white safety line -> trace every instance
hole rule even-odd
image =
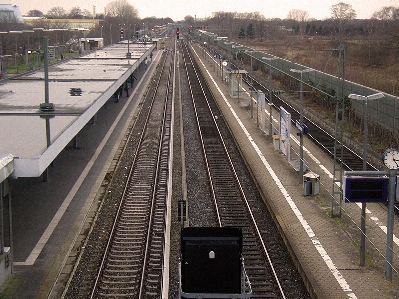
[[[347,294],[348,298],[355,299],[357,298],[353,292],[343,276],[334,264],[322,245],[318,239],[310,226],[304,218],[300,211],[291,197],[266,159],[241,121],[233,108],[228,101],[212,76],[205,66],[201,61],[202,64],[211,79],[233,115],[246,135],[248,139],[262,161],[265,167],[272,177],[274,181],[284,197],[306,232],[331,272],[334,276],[343,291]],[[195,54],[199,57],[197,53]]]
[[[323,165],[320,162],[306,147],[303,147],[304,150],[308,155],[315,163],[319,165],[319,166],[331,179],[333,178],[333,174]],[[374,223],[376,225],[386,234],[387,234],[387,227],[386,225],[382,223],[378,217],[374,216],[372,212],[367,208],[366,209],[366,214],[369,214],[369,217]],[[394,233],[393,235],[393,241],[398,247],[399,245],[399,239]],[[293,136],[295,135],[291,135],[291,139],[298,145],[299,145],[299,140],[298,140]],[[362,203],[356,203],[356,204],[361,210],[362,206]],[[335,184],[339,185],[339,181]]]
[[[328,175],[330,179],[333,179],[333,174],[309,151],[304,145],[303,149],[312,160],[321,168],[324,173]],[[387,227],[386,225],[382,223],[378,217],[374,216],[372,212],[367,208],[366,209],[366,214],[369,214],[369,217],[374,223],[376,225],[386,234],[387,234]],[[300,141],[294,136],[296,135],[291,134],[290,137],[298,146],[300,145]],[[399,239],[394,233],[393,235],[393,241],[398,247],[399,245]],[[360,203],[356,203],[357,206],[361,209],[362,209],[362,204]],[[278,123],[278,120],[272,116],[272,120],[276,123]],[[265,110],[266,114],[270,116],[270,112]],[[339,187],[340,182],[336,182],[336,183]]]

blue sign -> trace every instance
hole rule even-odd
[[[345,202],[386,202],[388,199],[388,177],[345,177],[343,190],[344,192]]]
[[[296,120],[295,123],[296,126],[300,132],[304,135],[306,135],[308,132],[308,128],[305,124],[301,124],[300,121],[301,120]]]

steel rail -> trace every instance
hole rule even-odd
[[[192,57],[189,56],[189,64],[194,68],[190,71],[186,69],[194,107],[202,145],[202,149],[205,157],[207,171],[209,180],[212,187],[213,200],[216,208],[220,226],[233,225],[247,225],[240,219],[238,224],[234,218],[231,223],[228,223],[222,219],[225,213],[223,210],[223,203],[219,203],[222,199],[218,198],[216,185],[221,183],[216,181],[220,177],[212,174],[215,170],[211,168],[215,167],[210,160],[215,159],[211,156],[214,155],[216,150],[216,145],[212,144],[212,148],[210,152],[207,143],[206,145],[208,137],[204,137],[204,134],[212,134],[208,128],[211,124],[216,132],[215,134],[221,145],[222,153],[216,153],[216,155],[223,154],[227,160],[228,168],[223,170],[231,173],[236,186],[231,188],[238,188],[239,196],[243,203],[249,216],[250,225],[252,232],[261,244],[263,253],[266,257],[273,276],[278,288],[281,298],[286,298],[280,281],[265,243],[262,237],[255,218],[252,212],[241,183],[223,138],[211,109],[205,90],[205,86],[201,82],[202,74],[199,73],[195,66],[196,64]],[[205,100],[210,116],[207,124],[203,125],[204,111],[197,103],[199,96],[194,97],[193,86],[193,82],[198,83],[203,94],[203,99]],[[221,176],[221,171],[219,168],[217,173]],[[195,74],[194,80],[189,78]],[[188,53],[188,49],[186,47],[186,53]],[[206,127],[205,131],[203,132],[204,128],[200,127]],[[222,160],[222,158],[215,157],[218,159]],[[238,218],[242,217],[239,213]],[[255,293],[252,297],[256,297]],[[223,163],[219,161],[220,165]]]
[[[122,198],[126,198],[128,195],[130,186],[129,184],[132,178],[134,170],[137,164],[138,160],[140,156],[140,151],[145,147],[149,145],[146,142],[146,132],[148,128],[151,118],[151,114],[153,109],[156,97],[156,90],[158,90],[161,79],[161,76],[159,76],[156,82],[152,82],[151,88],[154,89],[152,96],[150,107],[147,114],[144,127],[140,137],[139,144],[135,153],[126,182],[124,188],[122,195]],[[118,222],[123,210],[124,200],[121,200],[119,204],[118,208],[110,234],[106,247],[104,255],[97,275],[95,281],[90,298],[94,298],[96,297],[102,273],[104,272],[105,265],[113,242],[115,233],[118,226]],[[163,69],[166,62],[166,57],[163,62],[162,69]],[[152,186],[155,187],[157,183],[152,183]],[[152,195],[156,192],[152,191]]]

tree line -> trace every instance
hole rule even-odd
[[[294,35],[326,36],[339,35],[344,36],[371,35],[380,35],[395,34],[399,20],[399,7],[383,7],[378,11],[374,12],[371,19],[356,19],[357,13],[350,4],[341,2],[330,7],[331,11],[331,18],[320,20],[310,18],[308,12],[300,9],[291,9],[285,19],[276,18],[266,19],[263,15],[258,12],[245,13],[235,12],[213,12],[212,16],[205,19],[196,19],[191,16],[185,16],[185,22],[202,26],[206,26],[211,31],[218,34],[222,34],[231,38],[263,38],[269,36],[273,36],[273,32],[283,29]]]

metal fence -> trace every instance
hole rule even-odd
[[[274,75],[283,74],[298,81],[302,75],[303,84],[311,87],[320,92],[327,94],[326,90],[333,90],[337,94],[341,83],[338,77],[333,75],[316,70],[305,72],[301,74],[292,72],[291,69],[302,70],[308,69],[307,67],[266,53],[261,52],[231,41],[224,37],[220,37],[215,34],[203,31],[194,32],[195,36],[199,41],[211,44],[221,48],[226,52],[229,53],[227,59],[233,59],[233,57],[238,57],[238,52],[249,56],[256,60],[267,68],[271,67]],[[385,97],[374,101],[368,101],[367,109],[369,120],[379,124],[383,128],[391,132],[394,136],[398,135],[399,129],[399,100],[396,96],[384,93]],[[355,83],[348,81],[344,81],[343,86],[343,96],[346,97],[350,94],[356,94],[366,96],[381,92],[377,90]],[[364,112],[365,101],[361,101],[350,99],[346,99],[350,102],[351,108],[361,116]]]

